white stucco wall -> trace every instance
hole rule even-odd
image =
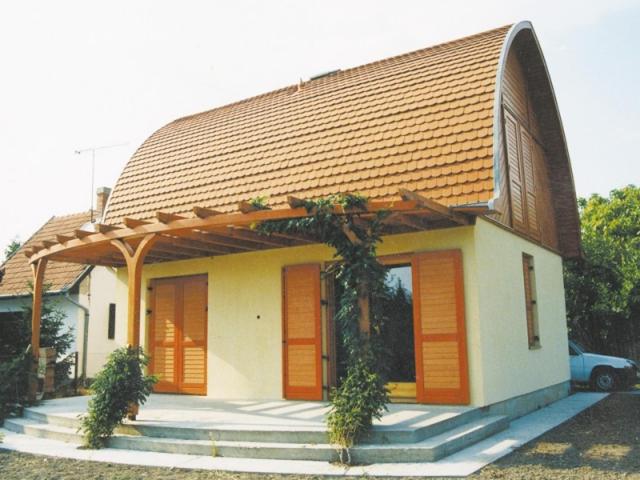
[[[116,270],[108,267],[94,267],[89,278],[88,297],[84,301],[90,308],[90,316],[87,340],[87,376],[92,377],[101,370],[108,356],[113,350],[126,344],[126,322],[116,322],[115,339],[108,339],[108,316],[110,303],[116,303]],[[116,314],[118,314],[118,307],[116,307]],[[123,305],[118,306],[122,310]]]
[[[484,403],[489,404],[566,381],[570,377],[562,262],[561,256],[510,233],[486,220],[478,219],[474,232],[478,278],[479,308],[481,322],[479,342],[476,348],[480,348],[483,375]],[[523,253],[532,255],[534,263],[540,343],[540,348],[530,350],[528,346],[522,261]]]

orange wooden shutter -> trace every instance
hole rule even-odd
[[[181,357],[182,363],[180,385],[180,391],[186,393],[206,395],[206,375],[207,323],[207,307],[208,289],[206,277],[202,276],[182,278],[182,328]]]
[[[316,264],[285,267],[283,274],[283,356],[284,396],[288,399],[321,400],[322,396],[321,332],[320,311],[320,266]]]
[[[524,127],[520,127],[520,133],[522,160],[522,166],[524,185],[526,214],[529,232],[533,237],[538,238],[540,234],[538,220],[536,202],[536,190],[534,170],[533,139]]]
[[[464,303],[464,295],[461,251],[457,250],[420,253],[414,257],[412,265],[414,289],[414,329],[416,360],[417,401],[424,403],[447,404],[468,404],[470,400],[469,391]]]
[[[153,283],[152,310],[153,317],[150,323],[151,355],[150,370],[159,380],[153,389],[157,392],[177,392],[177,378],[178,368],[176,354],[176,345],[178,334],[177,328],[178,288],[174,282],[167,282],[159,281]]]
[[[527,326],[528,344],[530,347],[536,344],[536,336],[534,320],[533,297],[531,277],[531,273],[533,266],[532,257],[523,253],[523,276],[524,280],[525,302],[526,322]]]
[[[526,207],[524,199],[524,189],[520,165],[519,130],[518,122],[505,109],[504,113],[505,121],[505,133],[508,167],[512,213],[513,228],[520,231],[526,231]]]

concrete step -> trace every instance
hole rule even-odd
[[[306,426],[301,427],[265,425],[227,425],[215,428],[205,427],[177,427],[138,421],[139,422],[128,422],[117,429],[116,434],[162,438],[193,440],[246,442],[321,444],[328,443],[327,428]],[[440,434],[479,418],[483,415],[480,409],[472,409],[445,418],[434,417],[416,427],[406,427],[377,425],[361,443],[375,445],[380,444],[415,443]],[[75,429],[80,429],[81,420],[77,417],[42,412],[32,408],[26,408],[23,417],[43,423]]]
[[[326,443],[300,443],[232,441],[211,439],[206,440],[150,437],[139,435],[116,434],[108,442],[108,447],[133,450],[227,457],[263,459],[326,461],[333,462],[339,460],[335,447]],[[393,462],[397,463],[434,461],[464,448],[506,428],[508,424],[508,417],[498,416],[479,418],[440,434],[419,442],[398,444],[376,444],[360,445],[350,450],[352,462],[364,464]],[[46,438],[74,443],[82,443],[82,438],[76,429],[64,426],[41,423],[33,419],[24,418],[5,420],[5,428],[12,431],[42,438]]]

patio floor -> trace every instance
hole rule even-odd
[[[136,424],[209,429],[225,428],[229,429],[274,430],[326,430],[325,418],[330,408],[328,402],[289,401],[285,400],[263,401],[237,400],[220,400],[196,396],[161,394],[152,394],[144,405],[140,409]],[[441,406],[409,404],[388,404],[388,410],[380,420],[373,423],[376,429],[385,430],[390,429],[395,430],[416,429],[428,426],[472,410],[472,407]],[[69,398],[49,400],[32,409],[42,413],[74,418],[87,411],[89,395]]]

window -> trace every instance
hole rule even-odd
[[[532,349],[540,347],[540,341],[537,314],[537,309],[535,283],[535,272],[534,268],[533,257],[527,254],[523,254],[522,259],[523,266],[524,288],[525,300],[526,318],[528,341],[529,348]]]
[[[112,303],[109,304],[108,323],[108,339],[112,339],[111,340],[115,338],[115,322],[116,304]]]

